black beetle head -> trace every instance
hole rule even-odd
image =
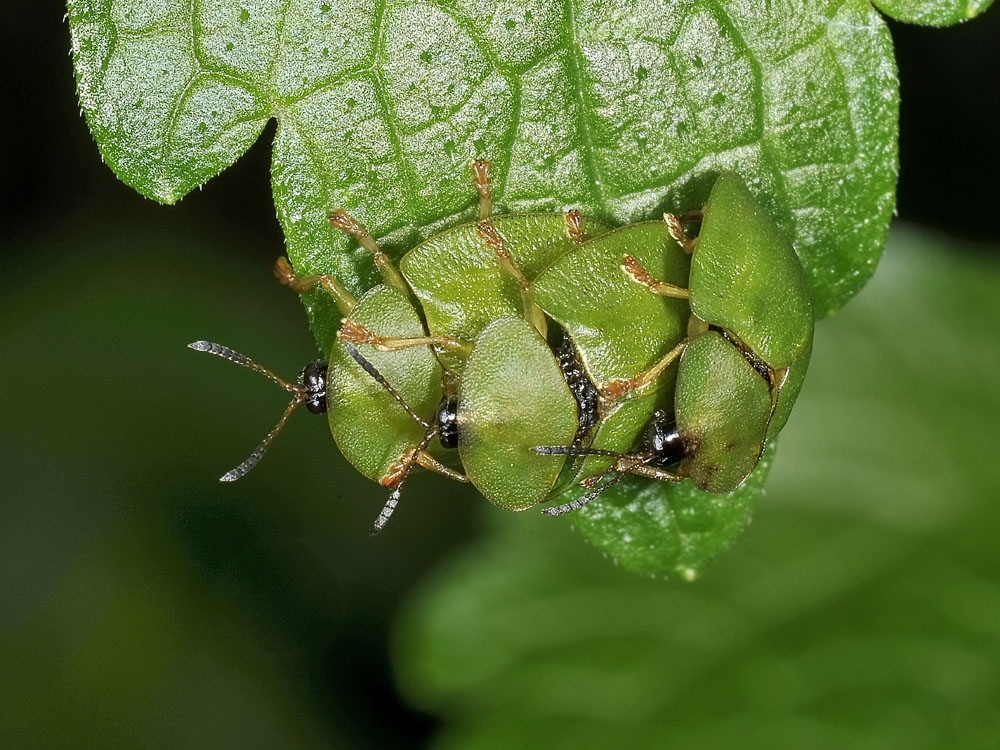
[[[316,414],[327,412],[326,389],[326,378],[328,366],[327,362],[321,361],[315,361],[308,364],[302,371],[300,375],[300,382],[304,386],[306,393],[305,405],[309,412]]]

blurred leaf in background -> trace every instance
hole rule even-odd
[[[644,579],[609,566],[597,553],[545,518],[497,518],[497,533],[450,562],[415,596],[396,633],[396,654],[402,686],[415,703],[446,718],[434,747],[472,749],[637,747],[986,748],[1000,739],[1000,526],[998,440],[1000,409],[1000,265],[980,258],[944,237],[929,239],[900,226],[891,238],[881,273],[852,306],[819,328],[810,377],[782,440],[769,489],[742,541],[694,584]]]

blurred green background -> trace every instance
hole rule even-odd
[[[612,567],[561,522],[532,513],[510,516],[429,477],[415,479],[386,532],[372,540],[367,532],[385,491],[358,478],[335,451],[324,420],[299,414],[252,475],[233,486],[215,481],[257,442],[284,408],[284,395],[253,373],[189,352],[183,345],[200,337],[225,342],[290,377],[315,353],[299,305],[267,270],[283,246],[267,187],[268,133],[247,158],[176,208],[161,208],[131,193],[104,168],[76,110],[61,7],[38,3],[8,15],[0,47],[17,58],[2,67],[14,129],[2,151],[0,357],[5,372],[0,405],[0,747],[81,748],[539,747],[720,747],[985,748],[1000,745],[1000,434],[1000,237],[995,222],[997,140],[968,138],[968,122],[991,122],[982,70],[998,70],[998,13],[954,30],[895,29],[903,88],[901,213],[915,224],[897,224],[875,280],[840,316],[820,324],[810,377],[780,446],[768,493],[745,537],[695,584],[645,580]]]

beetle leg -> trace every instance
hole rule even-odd
[[[280,283],[288,286],[297,293],[301,294],[319,285],[332,297],[342,315],[349,315],[355,306],[357,300],[332,274],[317,274],[300,277],[295,274],[288,260],[284,257],[279,257],[274,264],[273,273]]]
[[[386,474],[379,482],[384,486],[393,489],[398,488],[406,477],[416,456],[417,452],[417,448],[410,448],[401,456],[399,460],[392,464]]]
[[[629,473],[660,481],[675,482],[680,482],[684,478],[675,474],[653,467],[646,465],[638,465],[631,468],[622,470]]]
[[[338,332],[338,338],[347,341],[360,344],[367,344],[380,351],[387,352],[392,352],[420,346],[430,346],[437,347],[450,351],[471,352],[471,345],[467,342],[448,336],[400,337],[379,336],[362,325],[345,318]]]
[[[361,225],[358,221],[349,215],[342,209],[337,209],[329,217],[330,224],[336,228],[356,238],[361,246],[372,253],[376,266],[382,275],[385,283],[398,289],[405,294],[409,295],[409,287],[389,258],[381,249],[375,240]]]
[[[631,280],[648,288],[651,292],[660,296],[682,299],[690,299],[690,293],[688,289],[656,279],[634,256],[626,254],[620,267]]]
[[[629,392],[646,386],[654,381],[681,355],[688,344],[688,340],[684,339],[651,367],[641,372],[633,378],[607,380],[599,386],[601,397],[606,401],[614,401],[619,399]]]
[[[490,165],[488,161],[484,159],[477,159],[472,162],[473,178],[473,184],[477,191],[479,198],[479,216],[480,220],[486,220],[492,213],[492,200],[491,187],[489,175],[489,169]]]
[[[530,283],[515,264],[503,237],[497,230],[492,221],[487,219],[479,222],[477,226],[477,234],[497,257],[499,263],[503,271],[516,280],[522,289],[526,290],[530,287]]]
[[[692,254],[696,246],[697,239],[690,239],[683,226],[682,218],[674,214],[665,213],[663,218],[668,227],[668,231],[672,238],[676,240],[687,254]],[[691,214],[685,214],[686,217]]]
[[[532,301],[530,294],[530,283],[514,262],[503,237],[497,230],[491,220],[481,220],[477,227],[477,234],[497,257],[501,270],[518,282],[520,289],[525,318],[536,328],[544,339],[547,335],[547,325],[544,314],[540,308]]]
[[[422,449],[416,453],[415,460],[418,464],[424,468],[460,482],[468,482],[469,480],[466,476],[446,466],[438,461],[431,455]]]

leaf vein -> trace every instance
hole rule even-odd
[[[382,0],[377,9],[375,28],[376,35],[374,48],[375,56],[372,72],[374,82],[373,89],[377,101],[382,111],[390,144],[399,167],[405,199],[404,204],[407,211],[410,224],[415,225],[417,221],[417,213],[415,203],[417,191],[411,173],[410,165],[406,162],[395,122],[395,114],[391,107],[382,75],[380,62],[383,58],[383,52],[385,25],[385,13],[389,0]]]
[[[582,56],[582,49],[576,37],[576,17],[575,0],[563,0],[570,37],[569,48],[570,73],[576,96],[577,122],[578,131],[583,142],[584,166],[597,201],[605,211],[608,205],[604,195],[603,185],[597,162],[593,140],[586,114],[587,113],[583,89]]]
[[[285,27],[287,22],[288,14],[292,0],[286,0],[282,9],[278,26],[274,54],[270,63],[266,78],[271,84],[273,89],[276,89],[274,78],[275,71],[281,52],[281,48],[284,38]]]

